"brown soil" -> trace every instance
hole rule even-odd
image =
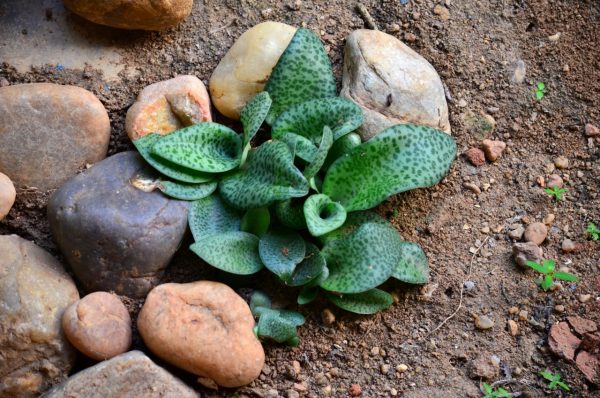
[[[321,301],[299,309],[309,320],[300,330],[302,344],[296,349],[266,344],[267,364],[259,379],[246,388],[214,392],[201,387],[192,377],[170,368],[208,396],[270,396],[272,388],[284,397],[295,388],[308,397],[347,396],[351,384],[359,384],[364,397],[397,395],[411,397],[479,397],[479,380],[469,379],[469,362],[482,352],[501,358],[501,379],[514,379],[506,387],[531,398],[545,395],[538,373],[546,368],[560,373],[573,389],[572,396],[555,390],[550,396],[600,397],[599,387],[588,383],[574,365],[554,357],[547,348],[547,331],[553,323],[575,314],[600,322],[600,243],[587,240],[584,230],[589,220],[600,224],[600,139],[588,140],[583,133],[584,123],[600,124],[600,3],[592,0],[569,1],[565,0],[445,0],[451,19],[445,20],[433,12],[435,1],[368,1],[363,2],[380,28],[402,39],[413,34],[416,40],[407,43],[435,66],[447,87],[452,129],[461,153],[487,138],[504,140],[509,147],[496,163],[475,168],[459,156],[445,181],[436,187],[399,195],[378,208],[379,212],[390,219],[406,239],[421,243],[431,261],[432,281],[424,290],[390,281],[383,287],[397,294],[398,301],[391,309],[374,316],[356,316],[340,311]],[[132,148],[124,131],[124,114],[143,86],[181,74],[194,74],[206,83],[217,63],[240,33],[266,19],[307,27],[320,34],[329,52],[339,82],[341,73],[344,38],[354,29],[365,27],[351,0],[266,2],[261,0],[195,1],[193,13],[181,26],[162,33],[124,32],[118,39],[125,49],[126,67],[118,79],[107,83],[92,64],[83,70],[63,69],[50,64],[22,74],[6,63],[0,66],[0,76],[13,84],[42,81],[77,85],[93,91],[109,110],[113,133],[108,154]],[[535,284],[535,274],[518,270],[510,256],[511,242],[507,235],[508,225],[538,221],[551,212],[557,217],[543,246],[545,257],[555,259],[580,277],[580,283],[551,293],[542,292]],[[10,215],[0,223],[0,234],[13,233],[32,240],[60,258],[50,234],[44,210],[50,193],[22,190]],[[164,281],[186,282],[204,278],[222,279],[236,287],[260,288],[273,295],[278,305],[294,308],[296,292],[285,290],[263,275],[247,280],[227,276],[210,269],[183,248],[169,269]],[[547,175],[545,168],[559,154],[570,160],[569,169],[557,171],[567,181],[568,195],[560,203],[545,195],[535,178]],[[511,306],[528,312],[529,321],[518,321],[519,335],[513,338],[506,328]],[[461,310],[441,328],[433,330],[458,307],[463,280],[473,280],[475,288],[465,293]],[[496,323],[490,331],[480,331],[474,328],[473,315],[487,315]],[[575,254],[563,254],[559,245],[567,237],[582,245]],[[524,83],[514,83],[513,73],[519,59],[527,66]],[[492,114],[496,122],[495,130],[473,121],[483,113]],[[331,308],[337,320],[329,327],[320,319],[323,308]],[[534,85],[544,81],[548,90],[542,101],[535,101]],[[466,181],[490,188],[477,195],[462,186]],[[134,317],[142,303],[125,298]],[[591,300],[582,304],[578,299],[579,294],[592,294]],[[409,365],[406,373],[395,372],[398,364]],[[296,375],[292,361],[298,361],[302,371]],[[82,357],[78,369],[92,364]],[[72,24],[86,25],[85,21],[72,17]],[[141,340],[136,336],[135,347],[144,349]],[[547,38],[561,31],[558,42]],[[392,25],[397,23],[401,30],[394,33]],[[555,310],[557,304],[565,307],[562,313]],[[474,256],[469,249],[481,247]],[[480,232],[486,225],[492,232]]]

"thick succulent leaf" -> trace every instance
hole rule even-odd
[[[321,253],[317,246],[309,242],[306,242],[306,253],[303,259],[296,267],[288,283],[287,284],[291,286],[299,286],[304,285],[318,278],[326,270],[326,262],[324,257]]]
[[[304,324],[305,323],[305,319],[303,315],[298,312],[289,310],[279,309],[275,309],[272,311],[277,311],[280,317],[285,320],[290,322],[294,325],[296,326],[300,326]]]
[[[258,247],[259,239],[254,235],[244,232],[237,231],[235,232],[228,232],[210,235],[191,245],[190,249],[210,265],[221,270],[231,273],[241,275],[248,275],[253,274],[264,268],[258,253]]]
[[[206,237],[215,234],[238,231],[240,230],[240,224],[241,216],[238,211],[224,203],[216,193],[205,198],[196,201],[191,204],[188,216],[189,227],[196,242],[200,241]]]
[[[259,248],[259,254],[262,261],[269,270],[278,276],[281,280],[285,281],[289,280],[297,264],[301,262],[305,256],[306,250],[305,242],[299,234],[290,230],[276,229],[268,232],[260,239]]]
[[[348,311],[359,314],[373,314],[381,310],[386,309],[393,303],[392,296],[388,293],[379,289],[372,289],[365,292],[356,294],[343,294],[339,295],[331,293],[326,294],[327,297],[332,303],[341,308]]]
[[[251,233],[259,237],[263,236],[267,231],[269,227],[271,218],[269,210],[266,208],[249,209],[244,215],[241,221],[241,229],[242,231]]]
[[[342,239],[336,239],[329,242],[323,247],[322,252],[326,259],[330,274],[320,285],[324,289],[341,293],[360,293],[371,289],[381,284],[391,276],[393,268],[400,262],[400,252],[397,248],[401,241],[397,232],[385,225],[377,223],[367,223],[362,225]]]
[[[288,146],[284,143],[279,141],[271,141],[261,145],[248,162],[248,168],[238,171],[222,180],[219,187],[221,195],[229,204],[241,209],[247,209],[267,206],[276,201],[284,200],[294,197],[302,197],[308,193],[308,183],[302,174],[293,164],[293,157]]]
[[[456,154],[456,144],[450,136],[434,128],[405,124],[388,128],[370,140],[357,147],[347,155],[333,163],[326,174],[322,191],[335,201],[339,201],[349,212],[372,208],[394,194],[415,188],[434,185],[445,176]]]
[[[420,284],[427,283],[429,278],[429,272],[428,259],[420,246],[411,242],[402,241],[399,248],[401,254],[399,263],[393,268],[392,277],[407,283]]]
[[[240,114],[240,118],[243,128],[244,133],[243,148],[244,146],[241,163],[242,165],[245,161],[250,148],[250,143],[252,139],[258,131],[265,119],[271,106],[272,102],[268,92],[264,91],[258,94],[250,101],[245,105]]]
[[[310,303],[315,300],[318,295],[319,289],[320,288],[316,287],[304,286],[300,291],[297,299],[297,303],[300,305],[305,305]]]
[[[340,138],[334,142],[328,154],[322,169],[327,170],[335,160],[351,152],[353,149],[361,144],[361,138],[359,134],[353,133],[349,133]]]
[[[368,223],[376,223],[388,226],[393,229],[394,229],[393,225],[389,223],[386,219],[371,211],[362,211],[349,213],[348,212],[345,223],[339,228],[320,237],[320,241],[324,244],[337,239],[345,237],[357,229],[360,225]]]
[[[336,229],[343,225],[346,219],[346,210],[338,203],[332,201],[328,196],[321,194],[315,194],[308,197],[304,204],[304,214],[309,231],[312,235],[317,237],[323,235]]]
[[[284,201],[278,202],[274,205],[275,213],[281,224],[289,228],[296,229],[304,229],[307,227],[305,217],[304,218],[303,202],[296,199],[289,199]]]
[[[286,143],[290,148],[294,154],[294,156],[299,158],[307,162],[312,162],[317,154],[318,149],[316,145],[306,138],[302,136],[292,133],[287,133],[279,139]]]
[[[257,336],[262,339],[268,338],[280,343],[286,343],[296,341],[297,337],[296,329],[297,325],[293,322],[286,318],[281,316],[280,312],[272,309],[262,311],[257,326]]]
[[[253,315],[256,316],[260,315],[261,308],[271,308],[271,299],[263,292],[259,291],[255,291],[251,297],[249,306]]]
[[[165,136],[151,133],[132,142],[142,157],[154,168],[162,174],[176,180],[189,183],[202,183],[214,180],[215,176],[212,174],[202,172],[184,167],[165,159],[151,153],[151,150],[156,143]]]
[[[152,153],[170,161],[185,167],[200,171],[214,173],[229,171],[239,165],[242,152],[242,140],[236,132],[225,126],[210,122],[205,122],[180,129],[163,137],[152,147]]]
[[[312,162],[305,168],[303,173],[306,178],[309,179],[313,178],[319,171],[323,165],[326,159],[328,153],[333,143],[333,137],[331,129],[327,126],[323,127],[323,132],[319,148]]]
[[[312,31],[303,28],[299,28],[278,61],[272,72],[264,90],[270,93],[273,103],[266,120],[271,125],[282,112],[291,106],[312,99],[336,97],[336,86],[330,61],[320,40]]]
[[[191,184],[182,182],[166,181],[162,180],[157,183],[157,187],[166,195],[178,199],[192,201],[198,200],[206,197],[212,194],[216,189],[219,183],[215,182],[211,182],[199,184]]]
[[[321,133],[326,125],[332,129],[334,141],[355,130],[362,125],[363,120],[363,116],[361,108],[353,102],[342,98],[336,97],[334,98],[315,99],[300,103],[290,107],[280,114],[272,126],[272,134],[273,138],[278,139],[282,137],[287,133],[294,133],[305,137],[317,145],[321,140]]]

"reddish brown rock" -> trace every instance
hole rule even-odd
[[[0,173],[0,221],[8,214],[12,207],[15,201],[16,197],[16,191],[14,186],[12,182],[9,177],[2,173]]]
[[[129,109],[126,116],[126,131],[131,140],[135,140],[151,133],[155,133],[163,135],[178,129],[202,122],[211,121],[210,104],[208,93],[203,83],[197,77],[189,75],[183,75],[147,86],[140,93],[136,101]]]
[[[539,245],[544,242],[547,236],[548,232],[547,226],[540,222],[536,222],[527,226],[524,233],[524,238],[526,242],[530,242]]]
[[[573,360],[575,356],[575,351],[581,343],[581,340],[572,333],[567,322],[559,322],[559,323],[552,325],[548,337],[548,343],[551,350],[556,354],[568,360]]]
[[[585,350],[592,353],[598,353],[598,349],[600,348],[600,335],[591,333],[587,333],[583,335],[583,341],[582,339],[581,349]]]
[[[598,330],[596,323],[594,321],[577,316],[570,316],[566,318],[573,330],[580,335],[585,335],[583,334],[595,332]]]
[[[485,139],[482,143],[482,148],[488,160],[492,162],[496,161],[502,154],[506,147],[506,142],[500,141]]]
[[[577,368],[581,371],[590,382],[596,383],[600,383],[599,377],[600,375],[600,361],[597,356],[595,356],[586,351],[582,351],[577,355],[576,362]]]
[[[351,384],[351,385],[348,391],[350,397],[356,397],[361,396],[362,392],[362,390],[359,384]]]
[[[500,370],[500,359],[496,356],[485,353],[480,355],[470,363],[469,368],[469,376],[474,379],[482,378],[488,380],[492,380],[497,378],[499,374]]]
[[[126,352],[131,344],[131,321],[130,316],[125,306],[117,296],[106,292],[94,292],[74,303],[65,310],[62,319],[63,329],[67,338],[77,349],[90,358],[98,360],[105,360]]]
[[[586,136],[591,137],[600,136],[600,128],[592,124],[589,123],[585,125],[585,132]]]
[[[155,354],[168,362],[203,378],[209,379],[224,387],[238,387],[249,383],[259,376],[264,364],[264,350],[253,332],[254,319],[246,302],[229,287],[221,283],[206,281],[192,283],[182,284],[171,283],[160,285],[149,293],[137,321],[139,331],[147,347]]]
[[[464,153],[464,154],[467,159],[472,165],[477,166],[481,166],[485,164],[485,155],[483,151],[481,149],[477,148],[471,148]]]
[[[555,174],[552,174],[548,176],[548,180],[546,184],[547,187],[552,188],[562,188],[564,184],[563,180],[559,175]]]

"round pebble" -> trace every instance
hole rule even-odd
[[[332,326],[335,321],[335,316],[332,311],[328,309],[324,309],[321,314],[321,318],[324,324],[328,326]]]
[[[105,360],[125,352],[130,348],[132,336],[130,316],[125,306],[117,296],[106,292],[94,292],[74,303],[66,309],[63,315],[62,322],[65,335],[72,345],[88,357],[97,360]]]
[[[577,244],[571,240],[569,239],[564,239],[561,245],[561,248],[564,253],[571,253],[577,250]]]
[[[0,173],[0,221],[8,214],[12,207],[15,201],[16,195],[16,191],[14,186],[12,182],[9,177],[2,173]]]
[[[494,326],[494,322],[487,316],[483,315],[484,316],[476,316],[475,319],[475,325],[478,329],[482,330],[486,330],[490,329]]]
[[[524,237],[525,241],[535,243],[533,244],[540,245],[547,238],[548,230],[545,224],[540,222],[536,222],[527,226],[524,233]]]
[[[560,156],[555,159],[554,160],[554,165],[559,169],[564,169],[568,168],[569,162],[567,158],[563,156]]]

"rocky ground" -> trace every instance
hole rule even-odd
[[[320,301],[300,309],[309,321],[299,329],[301,344],[298,348],[266,345],[266,364],[257,380],[240,390],[208,390],[188,374],[151,357],[205,396],[314,397],[329,396],[480,397],[480,379],[525,396],[599,396],[597,364],[591,359],[575,364],[575,355],[598,352],[594,338],[586,336],[600,320],[600,245],[584,233],[589,221],[600,225],[600,139],[591,125],[600,126],[600,56],[600,5],[594,1],[406,1],[363,1],[371,19],[358,11],[353,0],[268,2],[247,0],[243,1],[196,1],[191,14],[181,25],[161,33],[121,32],[105,28],[90,31],[85,20],[64,12],[58,2],[49,1],[38,17],[47,29],[34,33],[43,37],[56,35],[58,22],[67,24],[69,35],[80,31],[92,44],[110,40],[112,65],[83,61],[75,56],[74,67],[65,67],[58,50],[46,57],[48,63],[23,69],[23,59],[8,52],[12,41],[29,43],[22,36],[34,35],[14,22],[3,23],[19,9],[21,2],[9,1],[0,6],[0,86],[31,82],[71,84],[93,91],[108,111],[111,133],[107,146],[110,155],[133,148],[125,132],[125,114],[142,87],[181,74],[193,74],[207,84],[213,70],[240,33],[262,21],[273,20],[308,28],[319,34],[329,52],[340,87],[345,38],[354,30],[373,23],[420,53],[436,68],[444,84],[452,132],[458,143],[460,156],[441,185],[400,195],[379,206],[378,212],[394,223],[405,239],[420,243],[431,260],[432,282],[420,289],[392,281],[383,286],[398,299],[390,310],[371,316],[353,316]],[[0,225],[0,235],[16,234],[44,248],[60,261],[65,261],[53,241],[45,209],[52,190],[19,189],[14,207]],[[292,308],[296,296],[262,275],[248,280],[231,279],[204,266],[186,250],[179,250],[160,282],[188,282],[206,278],[223,280],[236,288],[260,288],[275,296],[275,304]],[[564,283],[546,293],[536,285],[536,273],[517,266],[512,256],[514,241],[530,240],[543,250],[542,258],[551,259],[579,277],[577,284]],[[573,392],[549,391],[538,373],[547,369],[562,376]],[[122,296],[134,321],[144,300]],[[567,190],[562,201],[551,198],[542,187],[562,185]],[[493,163],[474,147],[494,152],[503,145],[483,140],[501,141],[507,146]],[[134,325],[133,347],[148,353]],[[73,373],[95,363],[79,356]],[[129,360],[163,374],[135,354]],[[535,99],[538,82],[546,84],[543,99]],[[187,395],[186,386],[176,384],[168,387]],[[235,124],[215,114],[218,121]],[[34,161],[23,155],[22,162]]]

